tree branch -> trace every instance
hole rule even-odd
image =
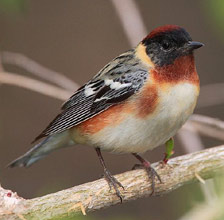
[[[0,201],[1,209],[0,218],[9,220],[14,219],[51,219],[67,217],[71,217],[81,213],[85,214],[87,212],[94,211],[112,206],[120,203],[119,198],[115,195],[113,191],[110,191],[106,181],[103,179],[87,183],[41,197],[26,200],[17,196],[18,195],[8,190],[0,191],[1,196]],[[198,180],[210,178],[214,176],[216,172],[224,168],[224,145],[212,148],[178,157],[171,159],[168,165],[165,167],[159,163],[152,164],[162,179],[163,183],[156,182],[156,190],[155,195],[158,196],[168,193],[176,189],[185,184],[194,182]],[[123,197],[123,201],[126,202],[140,198],[149,196],[151,193],[151,185],[144,170],[133,170],[115,176],[122,183],[126,190],[121,190]]]
[[[206,116],[202,115],[194,114],[190,117],[190,120],[182,127],[189,130],[193,130],[188,126],[190,125],[194,128],[193,132],[196,132],[202,135],[204,135],[209,137],[216,138],[220,140],[224,141],[224,123],[222,120]]]
[[[28,89],[32,91],[34,91],[44,95],[52,97],[56,99],[62,100],[64,101],[70,97],[72,93],[67,90],[66,90],[50,84],[34,79],[14,73],[4,72],[0,72],[0,85],[2,84],[6,84],[20,87]]]
[[[4,50],[1,54],[2,63],[5,64],[16,65],[24,69],[30,73],[39,77],[52,83],[54,83],[62,88],[63,88],[72,92],[78,89],[79,87],[77,83],[73,82],[73,81],[62,74],[45,67],[42,65],[22,54],[13,52],[5,51]]]
[[[116,0],[111,0],[112,3],[115,8],[117,14],[125,33],[128,40],[131,46],[134,47],[141,39],[147,35],[147,29],[143,21],[140,10],[139,11],[138,4],[133,0],[122,0],[124,1]]]

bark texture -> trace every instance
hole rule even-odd
[[[25,200],[9,190],[0,189],[0,219],[5,219],[9,220],[16,219],[59,219],[63,218],[67,219],[76,215],[98,210],[109,207],[113,205],[120,204],[120,199],[115,195],[114,190],[110,191],[106,181],[102,179],[87,183],[67,189],[41,197]],[[155,196],[159,196],[170,192],[180,187],[185,184],[194,182],[213,177],[216,173],[224,168],[224,145],[174,158],[170,160],[167,166],[165,166],[159,163],[154,163],[153,166],[156,169],[162,180],[162,183],[156,182],[156,187]],[[133,170],[115,176],[122,184],[125,188],[125,190],[120,189],[123,197],[123,202],[126,202],[140,198],[150,196],[151,192],[151,184],[144,170]]]

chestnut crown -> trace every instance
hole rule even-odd
[[[167,25],[155,29],[147,36],[142,40],[142,44],[146,47],[146,52],[147,54],[155,65],[162,67],[162,66],[172,64],[178,57],[193,54],[193,50],[203,46],[203,44],[199,42],[192,41],[192,39],[189,34],[186,30],[178,26],[174,25]]]

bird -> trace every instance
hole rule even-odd
[[[116,194],[122,202],[122,196],[120,190],[123,186],[110,172],[103,158],[101,151],[122,154],[132,154],[142,163],[134,167],[144,168],[152,182],[152,190],[154,193],[156,177],[161,183],[161,178],[147,160],[142,157],[142,154],[161,145],[166,144],[166,152],[163,160],[165,164],[173,153],[173,137],[193,112],[198,98],[200,87],[199,77],[196,69],[194,57],[194,50],[203,46],[204,44],[193,40],[187,31],[182,27],[175,25],[165,25],[156,28],[149,33],[136,47],[127,51],[116,57],[106,65],[89,81],[77,90],[61,107],[61,112],[56,117],[42,132],[33,142],[40,141],[35,146],[22,156],[9,164],[9,167],[22,166],[27,167],[48,155],[52,151],[68,146],[80,144],[86,145],[95,148],[104,172],[104,176],[110,187],[114,189]]]

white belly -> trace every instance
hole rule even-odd
[[[91,137],[91,145],[99,146],[103,150],[118,153],[142,153],[148,150],[151,150],[156,147],[160,145],[165,143],[170,137],[174,136],[178,129],[182,126],[192,113],[194,109],[197,100],[198,94],[198,88],[194,85],[187,83],[183,83],[175,86],[169,87],[165,92],[160,92],[159,97],[159,104],[157,107],[155,112],[144,119],[136,117],[128,117],[115,127],[116,126],[107,127]]]

